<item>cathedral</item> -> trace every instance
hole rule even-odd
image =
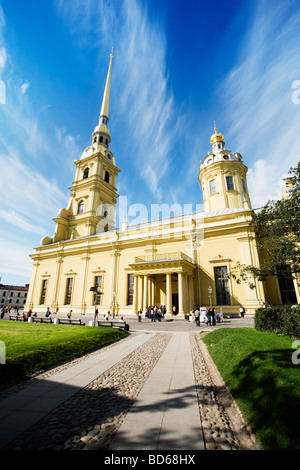
[[[231,275],[236,263],[259,266],[260,258],[249,224],[252,210],[247,184],[247,169],[240,154],[226,149],[224,136],[215,129],[210,139],[211,151],[199,165],[199,180],[203,193],[204,210],[190,214],[150,221],[136,225],[127,225],[126,220],[120,227],[116,227],[117,180],[120,169],[110,148],[111,138],[108,126],[110,89],[113,53],[111,54],[99,120],[92,134],[91,145],[83,151],[80,159],[75,161],[76,169],[67,208],[62,208],[55,219],[55,229],[53,237],[44,237],[32,256],[33,268],[25,308],[42,314],[49,306],[52,312],[66,313],[71,309],[77,314],[93,313],[96,307],[101,315],[109,311],[114,315],[131,316],[141,309],[144,313],[149,305],[166,305],[166,316],[186,317],[196,307],[214,306],[215,310],[229,315],[237,314],[241,305],[252,315],[257,308],[267,304],[280,305],[286,303],[287,298],[300,303],[299,288],[292,278],[280,282],[274,277],[262,282],[254,280],[251,289],[247,282],[237,283]]]

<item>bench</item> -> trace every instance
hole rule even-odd
[[[123,329],[127,331],[129,331],[129,325],[124,321],[105,321],[98,320],[97,322],[99,327],[111,327]]]
[[[38,317],[32,316],[33,320],[33,322],[44,323],[53,323],[52,319],[49,317]]]
[[[82,323],[81,319],[59,319],[59,323],[62,324],[67,324],[80,325],[84,325],[84,323]]]
[[[20,321],[25,321],[23,322],[27,321],[27,318],[25,317],[22,316],[24,315],[9,315],[9,320]]]

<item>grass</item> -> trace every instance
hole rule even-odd
[[[299,428],[298,421],[300,413],[300,366],[292,363],[292,354],[296,351],[292,347],[293,339],[288,337],[267,332],[263,332],[248,328],[240,328],[236,329],[222,329],[214,331],[205,336],[203,340],[207,346],[211,356],[224,380],[249,424],[264,450],[300,450]]]
[[[127,336],[127,333],[121,330],[108,327],[94,328],[87,326],[43,324],[16,322],[1,320],[0,325],[0,340],[5,343],[6,363],[1,365],[0,384],[1,389],[21,381],[25,379],[29,376],[40,371],[44,371],[59,364],[66,362],[87,353],[107,345]]]

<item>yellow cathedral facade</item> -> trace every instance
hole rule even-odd
[[[299,288],[292,278],[281,283],[274,277],[264,282],[254,281],[251,289],[246,282],[238,283],[230,276],[235,263],[259,266],[260,258],[249,226],[252,210],[247,184],[247,169],[240,154],[226,149],[224,136],[216,130],[210,139],[211,151],[200,164],[199,179],[203,192],[204,210],[190,214],[151,221],[131,226],[124,222],[120,228],[115,226],[115,211],[118,197],[117,188],[117,179],[120,169],[110,148],[111,138],[108,126],[110,89],[113,53],[111,54],[99,121],[93,132],[91,145],[84,150],[80,159],[75,161],[76,169],[68,206],[60,210],[55,220],[55,231],[53,237],[44,237],[32,256],[33,268],[25,308],[42,313],[50,306],[52,312],[67,313],[71,308],[74,313],[84,314],[93,313],[96,307],[100,314],[108,312],[123,316],[136,314],[140,308],[144,313],[150,305],[166,305],[166,316],[186,317],[196,306],[205,307],[211,305],[225,314],[236,314],[242,304],[248,313],[253,314],[257,308],[268,304],[283,304],[288,295],[296,303],[300,302]]]

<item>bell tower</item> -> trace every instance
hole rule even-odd
[[[95,128],[92,134],[92,142],[90,146],[85,149],[82,154],[80,160],[75,160],[76,169],[74,182],[70,190],[70,197],[68,207],[60,210],[58,216],[54,220],[56,224],[54,236],[51,238],[45,237],[40,241],[44,245],[60,241],[73,239],[93,235],[100,232],[111,230],[115,228],[115,207],[118,197],[116,185],[117,183],[117,175],[120,170],[116,165],[114,156],[109,147],[111,140],[110,133],[108,128],[109,114],[109,103],[111,76],[113,53],[111,53],[105,88],[102,103],[98,124]]]
[[[251,204],[247,186],[247,182],[246,175],[248,170],[242,160],[242,156],[238,153],[233,154],[231,151],[226,149],[224,136],[217,132],[216,125],[214,129],[215,133],[211,137],[210,141],[212,149],[200,164],[199,181],[201,185],[203,192],[204,210],[208,212],[223,209],[251,209]]]

